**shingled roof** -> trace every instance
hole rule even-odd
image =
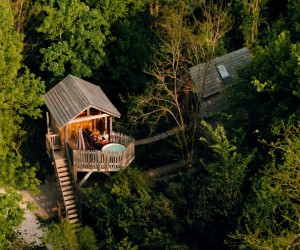
[[[79,78],[72,75],[68,75],[67,77],[60,82],[45,94],[44,101],[46,105],[53,117],[61,128],[65,126],[69,121],[77,117],[81,113],[87,109],[87,108],[92,107],[104,112],[115,117],[121,117],[119,112],[104,93],[100,87]]]
[[[219,111],[223,109],[226,105],[224,105],[225,101],[225,97],[220,93],[233,83],[237,79],[238,75],[238,69],[239,69],[247,64],[251,61],[250,54],[247,48],[243,48],[213,59],[205,63],[202,63],[191,68],[190,69],[190,74],[192,79],[196,86],[196,91],[202,96],[203,100],[201,111],[204,117],[209,117]]]

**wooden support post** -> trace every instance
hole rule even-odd
[[[78,129],[77,140],[77,146],[76,144],[78,150],[79,148],[80,150],[81,142],[79,136],[81,128]]]
[[[64,137],[62,141],[62,142],[64,146],[67,139],[67,126],[65,126],[64,129]]]
[[[73,171],[74,175],[73,173],[75,184],[77,184],[78,177],[77,170],[74,165],[73,163]]]
[[[49,136],[50,132],[50,125],[49,118],[49,114],[47,111],[46,113],[47,127],[47,133]]]
[[[78,139],[79,143],[78,144],[78,148],[81,149],[85,150],[85,145],[84,141],[82,128],[80,128],[78,132]]]
[[[68,129],[69,131],[68,126],[67,124],[65,127],[65,143],[69,142],[68,141]]]
[[[107,129],[107,117],[104,118],[105,122],[105,129]]]
[[[90,171],[90,173],[89,171],[81,181],[78,186],[78,189],[80,189],[82,185],[83,185],[93,172],[94,171]]]
[[[112,122],[113,118],[114,117],[110,116],[110,126],[109,133],[113,132],[112,131]]]

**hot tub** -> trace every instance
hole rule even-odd
[[[121,152],[125,150],[126,148],[125,146],[117,143],[110,143],[102,147],[102,151],[108,151]]]

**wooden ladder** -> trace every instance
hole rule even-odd
[[[55,159],[55,167],[57,178],[60,188],[65,208],[66,214],[66,216],[69,220],[71,224],[74,224],[79,222],[79,212],[76,194],[75,187],[74,187],[72,178],[69,170],[67,166],[67,162],[65,156],[62,156],[57,159]]]

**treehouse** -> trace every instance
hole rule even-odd
[[[67,216],[74,223],[78,221],[78,214],[76,202],[76,192],[93,172],[102,172],[106,173],[118,171],[127,167],[134,158],[134,140],[130,137],[113,131],[113,118],[120,118],[120,113],[109,100],[100,87],[71,75],[69,75],[44,95],[44,101],[49,111],[47,114],[47,123],[46,146],[48,153],[52,158],[65,207]],[[85,177],[78,183],[77,176],[78,172],[86,172]]]
[[[44,95],[44,100],[47,107],[50,112],[50,117],[47,112],[47,126],[48,130],[46,135],[47,149],[49,151],[53,150],[57,155],[56,151],[66,157],[66,159],[73,173],[76,181],[76,172],[89,172],[93,171],[102,172],[106,172],[117,171],[128,166],[130,162],[134,159],[134,140],[130,137],[113,131],[113,118],[120,118],[120,113],[109,100],[100,87],[71,75],[69,75]],[[107,131],[108,137],[105,141],[100,139],[102,131]],[[91,136],[98,136],[99,140],[94,140]]]
[[[190,68],[190,74],[192,79],[195,84],[196,88],[196,93],[200,98],[202,102],[200,110],[202,117],[209,118],[217,114],[221,111],[231,106],[227,99],[226,92],[229,88],[237,82],[238,78],[238,70],[250,63],[251,59],[250,54],[247,48],[243,48],[215,58],[207,62],[199,64]]]

